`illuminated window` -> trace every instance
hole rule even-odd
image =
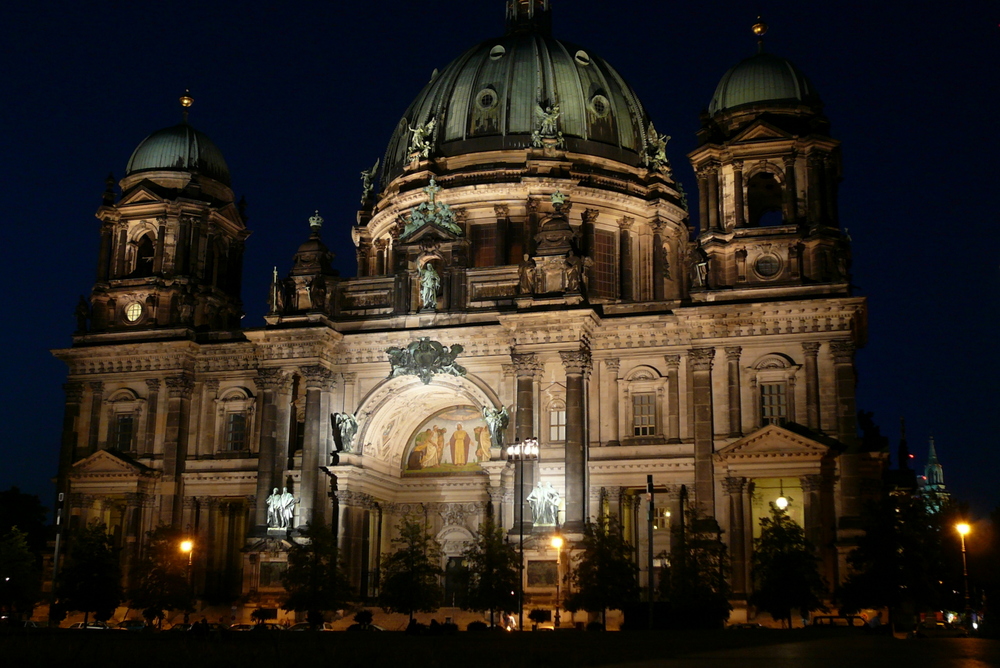
[[[549,442],[565,441],[566,435],[566,412],[564,406],[558,405],[549,412]]]
[[[471,236],[474,264],[475,267],[487,267],[496,265],[496,227],[492,224],[487,224],[483,225],[476,225],[471,227]]]
[[[765,383],[760,385],[760,402],[762,423],[780,425],[787,421],[788,411],[787,384],[783,383]]]
[[[661,531],[668,531],[670,528],[670,521],[671,513],[669,509],[664,507],[657,508],[654,508],[654,530]]]
[[[226,449],[230,451],[238,451],[247,449],[247,416],[245,412],[235,412],[227,414],[226,429]]]
[[[637,393],[632,395],[633,417],[633,436],[649,436],[654,435],[656,431],[655,416],[655,393]]]
[[[598,297],[611,298],[616,297],[616,234],[598,229],[595,233],[594,243],[593,294]]]

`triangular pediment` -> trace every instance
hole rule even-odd
[[[777,458],[786,459],[821,459],[829,453],[829,447],[807,437],[776,425],[769,425],[730,444],[716,452],[716,458],[721,461],[732,460],[767,459]]]
[[[124,195],[117,205],[121,206],[151,202],[160,202],[164,199],[143,184],[141,184]]]
[[[425,240],[431,240],[441,242],[449,242],[457,239],[459,237],[431,223],[426,223],[412,232],[402,243],[402,245],[419,243]]]
[[[742,130],[736,137],[731,140],[731,143],[751,142],[764,140],[793,139],[792,135],[763,120],[759,120]]]
[[[74,478],[97,477],[143,477],[155,475],[154,470],[129,460],[122,456],[107,450],[101,450],[73,464],[70,470],[70,477]]]

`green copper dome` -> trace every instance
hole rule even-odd
[[[745,105],[767,103],[818,105],[821,101],[806,76],[789,61],[785,59],[766,52],[761,52],[744,60],[729,70],[722,78],[714,94],[708,110],[711,115]]]
[[[202,176],[208,177],[230,186],[230,174],[222,153],[206,135],[193,128],[185,122],[154,132],[141,142],[133,153],[126,168],[126,176],[139,172],[158,170],[195,172]]]
[[[498,150],[525,149],[533,146],[533,134],[540,128],[540,112],[558,105],[557,129],[562,135],[562,147],[569,151],[599,156],[634,165],[640,164],[649,120],[635,93],[614,68],[596,55],[577,46],[554,39],[542,29],[528,29],[510,30],[506,36],[491,39],[474,46],[433,76],[406,111],[389,142],[384,163],[383,184],[401,173],[412,151],[413,132],[434,123],[426,138],[429,156],[448,156]]]

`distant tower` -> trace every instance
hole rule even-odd
[[[920,481],[921,495],[925,500],[929,508],[934,512],[938,511],[946,503],[950,496],[944,483],[943,469],[937,457],[934,439],[930,436],[928,458],[924,470],[924,475]]]

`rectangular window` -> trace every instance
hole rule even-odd
[[[131,452],[133,449],[132,445],[134,433],[135,419],[134,415],[130,414],[121,414],[115,416],[114,429],[114,434],[112,440],[112,447],[121,452]]]
[[[654,435],[656,430],[655,417],[655,393],[640,393],[632,395],[633,419],[633,436],[650,436]]]
[[[671,513],[669,509],[664,507],[654,508],[654,530],[659,531],[669,531],[670,527],[670,521]]]
[[[230,451],[239,451],[247,449],[247,419],[245,413],[240,412],[228,413],[226,424],[226,448]]]
[[[780,425],[785,423],[788,417],[787,388],[786,383],[770,383],[760,385],[760,402],[762,423]]]
[[[606,298],[616,298],[616,253],[615,249],[616,235],[611,232],[596,230],[594,240],[593,288],[595,296]]]
[[[473,257],[473,266],[478,267],[487,267],[496,265],[496,228],[495,224],[484,224],[471,226],[470,234],[471,238]]]
[[[565,441],[566,435],[566,413],[565,409],[556,409],[549,412],[549,425],[550,429],[549,438],[549,442]]]

